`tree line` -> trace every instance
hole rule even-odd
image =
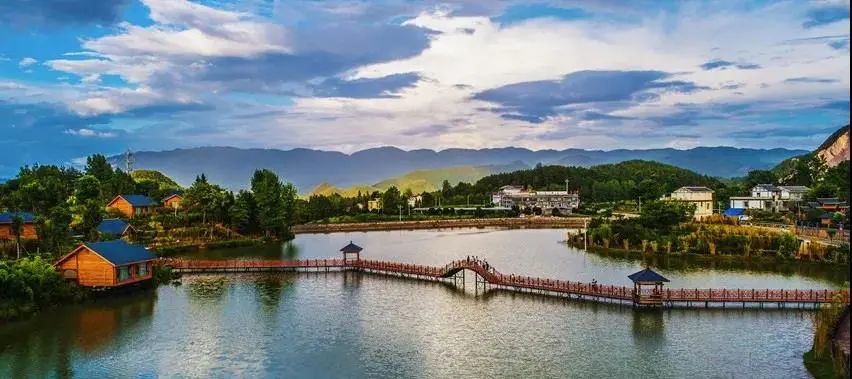
[[[135,217],[131,222],[140,229],[149,228],[151,220],[161,225],[208,225],[219,224],[245,234],[276,238],[291,237],[290,227],[296,220],[296,188],[291,184],[281,181],[275,173],[264,169],[255,171],[249,189],[234,193],[209,182],[203,174],[199,175],[193,184],[184,190],[176,186],[168,187],[151,180],[136,180],[128,173],[109,164],[105,156],[97,154],[88,157],[82,170],[52,165],[23,166],[16,177],[0,185],[0,209],[17,215],[13,221],[13,232],[20,245],[21,211],[35,214],[35,227],[39,239],[29,242],[28,250],[36,250],[58,254],[69,249],[79,241],[91,241],[103,238],[95,230],[104,218],[120,216],[107,212],[105,205],[119,194],[143,194],[158,202],[171,193],[183,193],[184,199],[178,221],[167,209],[149,216]]]

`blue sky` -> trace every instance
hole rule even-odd
[[[22,164],[73,162],[86,154],[218,145],[288,149],[302,147],[350,152],[386,144],[403,148],[500,147],[609,149],[711,146],[814,148],[834,129],[849,122],[849,1],[713,1],[709,2],[651,1],[374,1],[80,0],[76,1],[32,0],[0,2],[0,149],[0,177],[13,175]]]

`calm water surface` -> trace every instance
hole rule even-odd
[[[0,326],[0,378],[15,377],[447,377],[463,375],[470,377],[807,377],[800,355],[811,347],[812,327],[809,310],[673,310],[635,312],[629,307],[497,292],[475,295],[469,285],[466,291],[442,283],[420,282],[357,273],[275,274],[185,275],[180,286],[161,286],[154,290],[58,309],[24,321]],[[602,283],[628,284],[626,276],[644,265],[634,260],[589,254],[559,243],[565,232],[558,230],[462,230],[404,231],[302,235],[286,246],[201,252],[207,258],[267,257],[300,258],[337,257],[337,250],[351,240],[365,248],[362,257],[438,265],[472,254],[484,257],[502,272],[575,280],[597,280]],[[825,270],[779,269],[784,273],[723,268],[702,268],[691,262],[658,262],[671,287],[835,288],[849,275]]]

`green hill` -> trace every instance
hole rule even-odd
[[[131,176],[137,183],[147,181],[157,183],[159,189],[163,190],[172,189],[180,189],[181,187],[173,180],[160,172],[155,170],[138,169],[131,172]]]
[[[346,197],[355,197],[359,192],[362,194],[369,194],[380,189],[367,185],[356,185],[341,189],[334,186],[326,182],[322,182],[311,191],[308,196],[315,195],[319,195],[328,196],[336,193]]]
[[[426,191],[434,191],[441,188],[443,181],[447,180],[451,185],[455,185],[460,182],[465,182],[472,183],[483,177],[494,173],[494,168],[490,166],[458,166],[445,168],[416,170],[398,177],[389,179],[376,183],[374,187],[384,190],[394,185],[402,191],[409,189],[415,193],[420,193]]]
[[[381,181],[372,185],[356,185],[345,188],[338,188],[327,182],[323,182],[314,188],[309,195],[321,194],[326,196],[335,193],[350,197],[356,195],[359,191],[363,194],[370,193],[374,191],[384,191],[394,185],[402,191],[409,189],[414,193],[431,192],[441,188],[444,180],[448,181],[452,186],[462,182],[473,183],[485,176],[500,172],[504,172],[528,167],[522,163],[517,162],[509,165],[479,166],[457,166],[433,169],[424,169],[412,171],[403,175]]]

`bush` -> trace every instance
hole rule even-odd
[[[85,293],[75,286],[66,282],[49,262],[37,256],[32,258],[26,257],[13,262],[0,262],[0,319],[15,317],[52,305],[81,300]]]

